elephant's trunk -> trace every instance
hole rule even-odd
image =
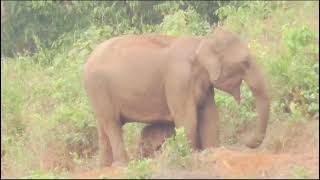
[[[251,148],[255,148],[259,146],[262,142],[265,136],[267,128],[269,116],[270,106],[270,101],[267,92],[266,84],[261,72],[253,60],[252,63],[250,67],[244,80],[247,83],[251,90],[255,99],[255,103],[259,121],[256,123],[258,123],[253,137],[246,145]]]

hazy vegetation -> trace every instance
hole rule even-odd
[[[95,157],[97,153],[97,136],[95,118],[84,90],[82,78],[83,65],[89,54],[97,44],[111,37],[123,34],[140,34],[150,32],[156,32],[176,36],[184,34],[195,35],[205,35],[211,32],[218,22],[228,29],[236,33],[246,41],[268,78],[269,87],[272,98],[271,121],[286,121],[289,125],[319,119],[319,2],[298,2],[274,1],[270,2],[256,1],[252,2],[186,1],[172,1],[168,2],[158,1],[50,1],[10,2],[1,2],[1,172],[1,176],[20,177],[64,177],[77,166],[85,164],[87,160]],[[215,98],[219,106],[224,145],[238,143],[236,132],[251,126],[256,118],[252,96],[246,85],[242,85],[242,104],[239,106],[231,96],[219,91]],[[133,161],[129,164],[129,176],[143,178],[151,176],[148,170],[149,160],[139,160],[136,150],[138,136],[143,125],[134,123],[125,126],[125,140]],[[166,142],[164,153],[170,151],[176,155],[171,160],[183,166],[187,166],[189,150],[186,142],[182,147],[170,149],[176,145],[173,137]],[[297,177],[306,176],[304,170],[296,169]],[[142,174],[133,174],[131,168],[138,169]],[[177,137],[184,137],[183,134],[178,133]]]

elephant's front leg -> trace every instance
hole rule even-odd
[[[165,86],[165,92],[170,113],[173,117],[176,128],[180,128],[181,127],[185,128],[186,134],[190,141],[192,149],[197,149],[197,140],[198,136],[197,127],[198,124],[197,119],[197,115],[196,100],[194,97],[194,91],[193,86],[194,84],[192,76],[192,71],[191,66],[188,62],[184,61],[176,61],[176,63],[171,65],[172,66],[168,69],[167,80]]]
[[[197,126],[197,120],[196,107],[191,99],[189,101],[188,99],[185,101],[176,101],[172,103],[170,109],[174,117],[174,121],[176,128],[184,128],[187,136],[190,141],[191,148],[193,149],[197,149],[197,141],[198,137]]]
[[[198,128],[201,147],[203,149],[211,147],[215,147],[219,146],[220,142],[219,137],[219,117],[217,108],[215,104],[214,98],[212,92],[210,91],[207,95],[204,103],[199,107],[198,111],[199,115],[198,114],[199,119]]]
[[[185,130],[186,134],[190,141],[191,148],[193,149],[197,149],[198,145],[197,147],[198,142],[197,141],[198,137],[197,127],[197,121],[196,108],[192,106],[189,105],[186,109],[187,111],[183,113],[177,113],[176,116],[175,125],[177,128],[181,128],[181,127],[185,128]]]

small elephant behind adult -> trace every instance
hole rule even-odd
[[[139,147],[140,155],[143,157],[154,157],[155,153],[160,150],[163,143],[164,143],[165,139],[170,137],[174,135],[175,133],[175,128],[174,124],[168,123],[158,123],[156,124],[151,124],[144,127],[141,133],[140,139],[139,142]]]

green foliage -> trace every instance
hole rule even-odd
[[[253,97],[251,91],[250,91],[248,86],[244,85],[242,85],[240,90],[241,92],[241,96],[242,100],[240,105],[236,102],[234,98],[223,91],[215,90],[215,97],[216,103],[218,106],[229,107],[225,110],[228,111],[232,111],[227,114],[224,118],[234,120],[233,124],[237,127],[244,126],[249,122],[255,117]]]
[[[318,116],[319,108],[319,85],[318,87],[319,79],[319,64],[318,59],[315,55],[319,53],[318,50],[318,44],[319,43],[315,44],[316,38],[315,33],[306,25],[301,25],[303,26],[288,28],[284,28],[283,33],[283,41],[287,49],[284,49],[284,53],[281,58],[284,63],[281,71],[283,79],[280,76],[279,80],[290,85],[291,89],[288,89],[286,93],[291,93],[290,102],[288,102],[289,108],[294,117],[298,114],[305,115]],[[270,64],[271,67],[274,66]]]
[[[303,122],[310,117],[318,118],[319,114],[318,106],[319,102],[318,85],[319,81],[318,34],[312,26],[312,13],[318,11],[314,3],[308,2],[296,2],[292,3],[286,2],[260,2],[245,2],[237,6],[233,4],[226,5],[218,9],[215,13],[222,19],[224,19],[223,23],[226,28],[241,35],[245,41],[247,41],[258,62],[265,70],[272,99],[272,112],[277,114],[271,114],[272,118],[285,113],[290,113],[289,121],[296,122]],[[226,111],[227,116],[240,112],[236,106],[230,105],[230,98],[222,96],[218,93],[216,97],[218,102]],[[250,102],[245,110],[240,106],[241,112],[247,113],[254,109],[254,104]],[[299,11],[301,6],[309,10]],[[234,117],[226,118],[233,121]],[[246,102],[248,97],[242,97]],[[248,92],[242,90],[242,94]],[[243,118],[247,120],[253,118]]]
[[[165,15],[174,14],[176,11],[181,10],[185,11],[189,8],[192,7],[205,21],[210,23],[211,24],[216,23],[219,19],[219,18],[214,12],[220,7],[225,5],[226,4],[237,4],[237,2],[217,1],[203,1],[199,2],[195,1],[165,1],[167,2],[160,3],[154,6],[155,11],[161,13],[159,14]]]
[[[272,3],[261,1],[255,1],[253,2],[244,2],[238,6],[231,4],[226,5],[218,9],[215,13],[216,14],[217,14],[220,19],[224,19],[224,24],[231,30],[239,33],[244,31],[250,33],[250,35],[255,36],[255,35],[263,33],[264,29],[262,24],[260,20],[266,18],[271,12],[270,6]],[[253,27],[253,24],[255,28],[251,28]]]
[[[50,172],[48,172],[41,170],[36,170],[38,171],[34,171],[30,174],[32,175],[30,175],[22,178],[25,179],[61,179],[65,178],[63,177],[58,174]]]
[[[25,138],[20,136],[20,137],[5,136],[1,138],[1,150],[5,152],[5,153],[4,157],[1,157],[1,166],[3,166],[6,171],[12,172],[11,167],[15,168],[14,176],[18,177],[22,175],[24,174],[20,172],[28,172],[31,170],[30,167],[26,166],[27,163],[28,165],[32,164],[32,160],[30,157],[30,153],[26,150],[26,143]],[[26,154],[29,154],[29,156],[26,156]]]
[[[150,166],[151,160],[152,159],[139,159],[137,160],[133,160],[129,162],[127,171],[127,175],[129,179],[145,179],[150,178],[152,174],[152,170]]]
[[[124,135],[124,139],[125,145],[129,154],[130,155],[136,158],[136,157],[140,157],[138,156],[139,152],[137,151],[138,147],[138,143],[136,142],[139,142],[140,134],[144,126],[144,124],[142,123],[128,123],[123,126]]]
[[[186,11],[181,10],[177,10],[175,13],[168,15],[165,16],[162,23],[160,25],[161,32],[165,32],[164,33],[169,35],[176,36],[185,34],[194,35],[203,35],[207,34],[210,30],[210,25],[205,20],[201,19],[200,15],[197,12],[190,8]]]
[[[14,61],[9,59],[2,61],[1,71],[3,83],[2,90],[2,103],[5,108],[2,111],[2,127],[1,131],[6,139],[11,139],[22,144],[28,144],[29,148],[25,150],[24,154],[29,154],[28,157],[19,156],[15,150],[11,146],[22,147],[17,145],[4,143],[5,151],[7,151],[6,159],[11,160],[11,168],[16,168],[14,164],[20,164],[22,173],[28,171],[33,168],[38,169],[41,165],[38,155],[48,150],[46,147],[48,143],[55,142],[61,142],[59,151],[66,151],[71,154],[76,154],[81,157],[86,157],[97,150],[97,135],[95,125],[95,119],[88,102],[82,83],[82,65],[92,49],[90,46],[97,43],[99,37],[109,35],[106,33],[100,34],[94,32],[109,32],[107,27],[100,30],[93,26],[83,33],[91,36],[90,42],[86,36],[79,38],[68,47],[65,42],[71,42],[69,34],[57,40],[61,41],[55,44],[55,49],[48,50],[44,48],[46,52],[58,55],[52,56],[54,64],[44,64],[38,59],[45,58],[38,54],[43,54],[45,51],[40,51],[32,56],[20,56]],[[76,34],[73,35],[79,36],[80,32]]]
[[[216,104],[220,107],[219,112],[222,123],[223,130],[226,137],[225,140],[227,144],[233,144],[237,143],[238,138],[236,132],[247,128],[257,117],[254,106],[254,99],[250,90],[248,86],[244,84],[241,87],[241,102],[239,105],[234,98],[228,94],[222,91],[215,89],[215,96]]]
[[[308,26],[304,25],[300,27],[287,28],[289,27],[285,26],[284,25],[283,30],[284,37],[283,39],[288,47],[290,51],[291,55],[293,55],[297,53],[297,52],[305,49],[307,45],[308,46],[313,45],[311,43],[315,36],[315,35]]]
[[[1,46],[1,50],[7,57],[7,55],[11,56],[17,52],[19,52],[23,49],[30,50],[34,52],[40,48],[36,47],[39,42],[33,37],[39,37],[43,46],[47,48],[51,47],[52,43],[64,33],[73,31],[74,30],[84,30],[92,24],[102,26],[113,24],[117,24],[117,26],[113,29],[118,32],[123,32],[124,30],[129,28],[129,19],[124,8],[121,8],[121,2],[110,2],[88,1],[77,1],[64,3],[43,1],[41,2],[34,1],[30,2],[14,2],[12,1],[3,3],[5,8],[6,8],[7,12],[5,20],[1,22],[3,28],[1,31],[1,41],[7,43]]]
[[[195,11],[199,13],[199,17],[204,17],[208,22],[212,23],[218,20],[217,16],[211,14],[222,4],[226,2],[199,2],[171,1],[112,1],[108,2],[98,1],[43,1],[42,2],[36,1],[27,2],[13,1],[7,1],[2,3],[6,13],[1,22],[2,27],[1,32],[1,47],[2,56],[8,56],[13,57],[19,52],[27,51],[32,52],[40,51],[39,44],[44,48],[50,48],[58,38],[64,35],[64,33],[76,31],[82,31],[90,26],[95,25],[100,27],[105,26],[112,26],[112,35],[116,36],[124,33],[131,29],[131,33],[138,33],[145,32],[147,27],[149,28],[159,24],[165,15],[171,14],[178,9],[185,10],[190,7],[194,7]],[[50,58],[45,60],[50,61]]]
[[[175,136],[173,136],[169,138],[167,138],[162,146],[162,151],[161,158],[164,164],[161,166],[170,167],[182,168],[186,168],[190,167],[192,149],[191,149],[189,140],[185,132],[184,128],[176,128],[175,131],[176,132]]]
[[[292,167],[292,169],[294,178],[303,179],[309,179],[310,177],[310,173],[306,168],[302,166],[296,166],[298,165]]]

